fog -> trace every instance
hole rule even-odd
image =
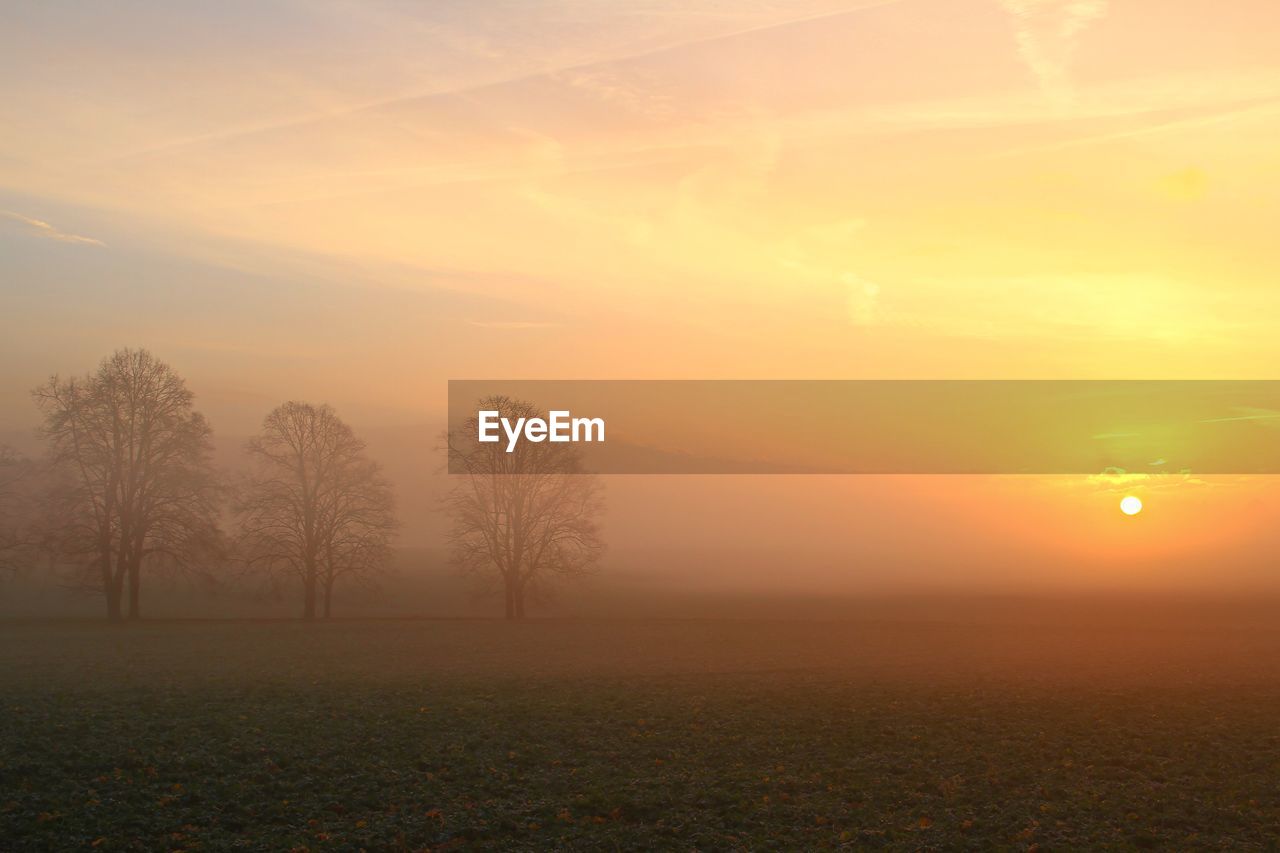
[[[836,618],[858,612],[862,602],[896,600],[975,600],[996,598],[1075,599],[1101,595],[1218,599],[1280,592],[1272,563],[1280,538],[1267,516],[1277,492],[1267,477],[1149,477],[1123,481],[1067,476],[616,475],[603,477],[606,508],[600,523],[607,553],[592,576],[551,586],[537,597],[532,615],[590,617],[770,616]],[[441,499],[451,483],[440,447],[443,422],[398,426],[353,422],[392,482],[402,525],[392,566],[373,587],[343,589],[335,616],[501,616],[491,591],[462,576],[450,562]],[[145,590],[150,617],[279,617],[297,615],[293,589],[267,594],[253,573],[230,569],[213,583],[156,577]],[[8,583],[0,610],[14,616],[97,616],[101,605],[95,596],[68,591],[37,568]],[[228,475],[245,470],[247,430],[242,436],[215,431],[216,463]],[[32,455],[42,446],[29,430],[10,430],[2,440]],[[1128,493],[1142,494],[1147,510],[1135,519],[1120,514],[1118,500]],[[217,430],[219,411],[207,413]]]

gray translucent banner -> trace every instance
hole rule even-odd
[[[563,412],[560,438],[570,433],[565,418],[581,419],[578,440],[556,445],[580,454],[581,469],[610,474],[876,473],[881,474],[1089,474],[1118,469],[1130,473],[1270,474],[1280,472],[1280,381],[933,380],[919,381],[454,380],[449,382],[449,430],[454,448],[475,441],[482,400],[497,398],[525,401],[545,419],[551,411]],[[470,446],[505,454],[509,439],[501,427],[492,424],[501,440]],[[449,473],[475,471],[451,452]],[[520,432],[513,453],[519,453],[533,440]],[[603,420],[603,441],[589,427]]]

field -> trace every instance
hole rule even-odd
[[[8,850],[602,848],[782,848],[1001,849],[1164,848],[1274,849],[1280,834],[1280,633],[1264,619],[1246,623],[1079,615],[1068,618],[876,619],[866,615],[840,622],[736,621],[603,622],[369,621],[308,625],[286,622],[147,623],[118,629],[96,623],[12,624],[0,628],[0,847]]]

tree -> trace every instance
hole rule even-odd
[[[447,435],[450,470],[458,479],[444,500],[446,511],[452,521],[450,539],[455,563],[466,573],[492,581],[502,588],[506,619],[524,619],[528,600],[557,580],[585,575],[595,569],[605,549],[599,537],[597,519],[603,508],[602,488],[597,477],[582,470],[579,451],[570,443],[522,442],[510,453],[503,443],[478,442],[478,419],[473,417],[465,423],[461,432]],[[479,401],[477,411],[494,411],[511,420],[541,416],[533,404],[497,395]]]
[[[79,378],[52,377],[32,393],[44,416],[42,432],[50,445],[50,463],[59,476],[48,503],[55,518],[46,521],[45,528],[57,531],[54,546],[83,570],[82,581],[105,595],[108,619],[119,620],[125,616],[124,597],[127,583],[127,618],[140,619],[141,578],[145,567],[193,568],[217,551],[220,541],[217,514],[220,492],[211,464],[211,429],[202,415],[193,410],[193,396],[176,372],[145,350],[121,349],[103,360],[95,373]]]
[[[29,460],[19,455],[7,446],[0,445],[0,576],[8,576],[17,572],[24,557],[30,549],[32,535],[31,521],[33,466]]]
[[[257,468],[238,505],[242,539],[251,565],[262,567],[272,579],[297,578],[303,585],[305,619],[314,619],[320,604],[324,618],[330,618],[334,585],[342,577],[366,581],[389,562],[392,540],[397,527],[392,492],[378,465],[365,457],[365,445],[328,405],[317,406],[291,401],[280,406],[265,417],[262,432],[248,443],[247,449]]]

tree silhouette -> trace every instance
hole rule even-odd
[[[449,538],[455,563],[465,572],[495,582],[503,591],[506,619],[524,619],[527,599],[558,579],[585,575],[595,569],[605,549],[599,537],[597,518],[603,509],[602,489],[597,477],[582,470],[579,450],[571,443],[521,442],[508,454],[504,443],[479,443],[477,417],[465,422],[461,433],[450,433],[447,438],[450,469],[458,479],[445,498],[445,509],[453,524]],[[542,414],[530,403],[501,396],[480,399],[476,410],[495,411],[510,419],[538,417]]]
[[[31,486],[33,478],[33,465],[29,460],[19,455],[8,446],[0,446],[0,576],[12,575],[18,571],[24,557],[30,549],[32,537],[32,503]]]
[[[288,577],[302,581],[305,619],[315,619],[319,607],[327,619],[331,614],[333,590],[339,578],[367,579],[386,565],[391,554],[390,543],[397,527],[392,493],[377,464],[365,457],[365,445],[328,405],[317,406],[293,401],[281,405],[266,416],[261,434],[250,440],[247,448],[258,468],[238,503],[242,541],[251,565],[263,568],[275,582]]]
[[[54,517],[45,521],[46,530],[55,531],[51,545],[80,568],[80,581],[105,594],[108,619],[119,620],[126,615],[124,597],[127,583],[127,618],[139,619],[141,583],[144,566],[192,568],[216,552],[221,540],[216,520],[219,492],[210,461],[212,432],[202,415],[193,410],[193,396],[175,371],[145,350],[120,349],[103,360],[95,373],[79,378],[52,377],[32,393],[44,417],[42,432],[50,446],[50,462],[58,477],[47,507]]]

